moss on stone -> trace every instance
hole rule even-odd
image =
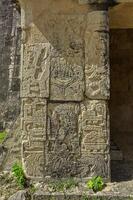
[[[2,131],[1,133],[0,131],[0,144],[4,141],[7,135],[7,132],[6,131]]]

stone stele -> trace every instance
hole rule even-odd
[[[61,178],[73,176],[73,177],[88,178],[96,175],[100,175],[106,179],[110,179],[109,126],[108,101],[109,97],[109,58],[108,53],[109,49],[108,16],[106,1],[97,1],[61,0],[57,1],[49,0],[40,0],[39,2],[35,0],[22,0],[22,37],[21,60],[21,96],[22,102],[21,115],[22,139],[22,158],[23,164],[27,177],[35,179],[42,179],[49,175],[52,178]]]

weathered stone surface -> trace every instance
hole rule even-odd
[[[31,199],[28,193],[29,192],[27,192],[24,190],[20,191],[19,191],[8,199],[9,200],[30,200]]]
[[[91,154],[85,155],[83,154],[81,157],[80,162],[79,160],[78,172],[80,176],[81,177],[86,178],[97,176],[97,175],[102,177],[106,179],[109,179],[110,177],[110,167],[109,169],[110,163],[110,158],[108,154],[93,153],[89,153]]]
[[[49,104],[49,128],[47,142],[47,146],[46,153],[47,151],[46,168],[46,172],[47,176],[48,174],[54,177],[65,177],[73,175],[76,175],[76,166],[77,158],[79,158],[80,154],[79,136],[78,131],[78,127],[79,105],[74,103],[71,103],[67,104]]]
[[[47,43],[39,43],[41,44],[28,45],[24,45],[23,48],[23,55],[24,55],[22,59],[23,59],[22,76],[22,83],[21,96],[24,97],[49,97],[49,77],[50,57],[50,45]]]
[[[46,108],[47,110],[46,104],[46,100],[41,98],[24,98],[22,104],[22,109],[23,115],[22,113],[22,118],[23,142],[23,161],[27,174],[27,176],[34,177],[41,177],[43,176],[44,158],[45,160],[44,152],[46,136]]]
[[[2,169],[6,170],[7,171],[11,171],[13,165],[17,162],[17,163],[21,163],[21,143],[22,137],[21,139],[22,133],[20,127],[20,115],[15,122],[12,128],[8,134],[3,144],[6,149],[7,149],[7,153],[5,161],[3,162]]]
[[[76,101],[80,101],[83,99],[84,85],[83,78],[84,80],[83,68],[83,64],[76,64],[75,61],[78,62],[79,58],[77,57],[67,57],[65,58],[61,57],[51,58],[51,90],[50,99],[53,100],[72,101],[70,100]]]
[[[18,10],[16,8],[16,3],[11,0],[1,0],[0,3],[0,123],[2,124],[3,128],[7,128],[8,127],[10,129],[19,114],[20,108],[20,101],[19,97],[20,89],[19,73],[20,69],[20,39],[21,35],[20,20],[20,14]],[[14,102],[15,99],[15,104]]]
[[[82,142],[81,146],[82,152],[89,153],[89,152],[94,153],[106,153],[110,150],[108,149],[109,139],[109,120],[107,103],[105,101],[99,100],[86,100],[84,104],[82,104],[81,109],[81,121],[80,126],[81,126]]]
[[[0,170],[2,167],[3,161],[4,161],[7,153],[7,149],[2,145],[0,145]]]
[[[41,31],[37,25],[33,23],[32,22],[28,28],[21,29],[23,30],[23,38],[22,43],[25,44],[29,44],[33,45],[34,43],[34,45],[42,43],[49,43],[48,39],[46,37]]]
[[[80,130],[82,139],[81,142],[81,163],[83,163],[82,173],[81,171],[82,176],[90,176],[98,174],[103,176],[107,178],[108,176],[109,178],[109,160],[110,162],[109,155],[109,121],[107,103],[103,100],[86,100],[81,106],[81,114],[79,123],[80,125]]]
[[[85,19],[85,15],[53,15],[48,17],[49,22],[47,21],[46,25],[47,31],[50,31],[49,36],[51,42],[53,46],[51,54],[51,60],[50,64],[51,66],[50,89],[50,99],[52,100],[69,101],[79,101],[83,100],[84,86],[84,41]],[[52,24],[53,28],[51,30],[50,28]],[[50,25],[48,24],[51,23]]]
[[[109,84],[108,77],[109,73],[108,60],[108,31],[107,12],[100,11],[90,12],[90,6],[80,6],[78,1],[61,1],[56,4],[48,0],[45,7],[42,2],[38,4],[31,2],[26,3],[25,20],[23,25],[24,29],[23,40],[24,53],[22,67],[22,91],[23,103],[22,110],[23,150],[23,161],[26,172],[29,177],[36,178],[42,178],[47,176],[61,178],[74,176],[87,178],[94,175],[100,175],[105,178],[109,178],[109,142],[107,106],[105,101],[109,95],[108,90]],[[55,9],[50,8],[50,3],[55,5]],[[89,99],[99,99],[94,101]],[[29,11],[29,4],[31,9]]]
[[[35,151],[34,148],[30,149],[29,145],[26,149],[26,145],[24,142],[23,147],[23,153],[22,157],[23,156],[22,160],[25,168],[25,170],[27,177],[34,178],[34,179],[38,179],[43,178],[44,170],[44,156],[45,156],[43,151],[43,147],[39,153],[39,151]]]
[[[86,96],[91,99],[108,99],[109,97],[109,48],[109,44],[108,23],[108,16],[106,11],[96,11],[89,13],[87,19],[87,27],[85,35],[85,69],[86,89]]]

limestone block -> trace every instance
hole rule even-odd
[[[47,23],[46,22],[47,37],[49,37],[50,42],[52,45],[51,53],[50,68],[51,69],[50,74],[51,74],[50,81],[50,99],[52,100],[69,101],[80,101],[83,99],[84,87],[84,41],[85,19],[85,15],[52,15],[54,16],[49,16],[49,20],[51,24]]]
[[[9,200],[30,200],[31,198],[27,191],[23,190],[21,190],[17,192],[8,199]]]
[[[60,177],[65,177],[69,176],[74,175],[78,172],[76,172],[77,159],[80,155],[80,146],[79,141],[78,126],[79,106],[78,104],[74,103],[63,104],[57,103],[59,104],[51,104],[53,103],[49,104],[49,119],[47,147],[46,152],[47,152],[46,167],[46,174],[48,175]]]
[[[51,92],[50,99],[52,100],[73,101],[80,101],[83,99],[84,85],[84,81],[83,64],[84,63],[80,62],[78,57],[74,56],[76,57],[69,57],[63,58],[65,57],[60,57],[52,58],[51,61],[51,84]],[[77,63],[75,63],[79,61],[80,64]]]
[[[46,100],[39,98],[26,98],[22,100],[22,105],[21,112],[22,110],[22,115],[21,120],[22,118],[21,127],[23,131],[23,139],[25,140],[29,139],[31,141],[45,141],[46,137],[46,119],[47,105]]]
[[[105,153],[109,152],[109,146],[108,148],[109,140],[109,121],[107,104],[105,101],[101,100],[86,100],[84,104],[82,104],[81,109],[80,125],[80,129],[82,136],[81,151],[87,154],[90,152],[93,153]]]
[[[45,43],[49,43],[46,37],[37,26],[36,24],[32,23],[31,23],[29,27],[24,29],[23,30],[23,38],[22,36],[23,41],[22,39],[23,44],[30,44]]]
[[[23,143],[23,149],[22,147],[23,152],[22,156],[22,160],[25,172],[27,177],[31,178],[42,179],[44,174],[44,161],[45,163],[44,158],[45,158],[44,151],[35,151],[33,148],[33,151],[28,151],[30,150],[25,148],[25,143]]]
[[[22,128],[22,155],[23,163],[26,173],[28,177],[38,178],[42,178],[43,176],[44,161],[45,157],[44,153],[46,136],[46,117],[47,111],[46,100],[41,98],[24,98],[22,101],[22,120],[21,124]]]
[[[22,73],[21,82],[22,80],[21,91],[21,97],[49,97],[49,75],[50,57],[49,53],[50,49],[50,45],[47,43],[39,43],[41,44],[37,44],[31,45],[33,44],[25,45],[23,47],[23,56]]]
[[[85,35],[85,68],[86,88],[86,96],[91,99],[108,99],[109,97],[109,86],[110,88],[109,79],[109,44],[108,23],[108,19],[107,12],[105,11],[95,11],[88,14],[88,20],[87,27]]]
[[[83,168],[82,173],[81,171],[82,176],[102,175],[103,176],[107,178],[109,177],[109,164],[110,160],[109,155],[109,122],[108,109],[106,101],[102,100],[87,100],[82,104],[81,105],[81,115],[79,118],[79,130],[81,137],[81,157],[80,164]]]

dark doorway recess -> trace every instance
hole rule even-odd
[[[111,163],[112,181],[124,181],[133,179],[133,29],[110,29],[110,63],[111,69],[110,73],[111,83],[111,98],[109,104],[110,109],[111,143]]]

